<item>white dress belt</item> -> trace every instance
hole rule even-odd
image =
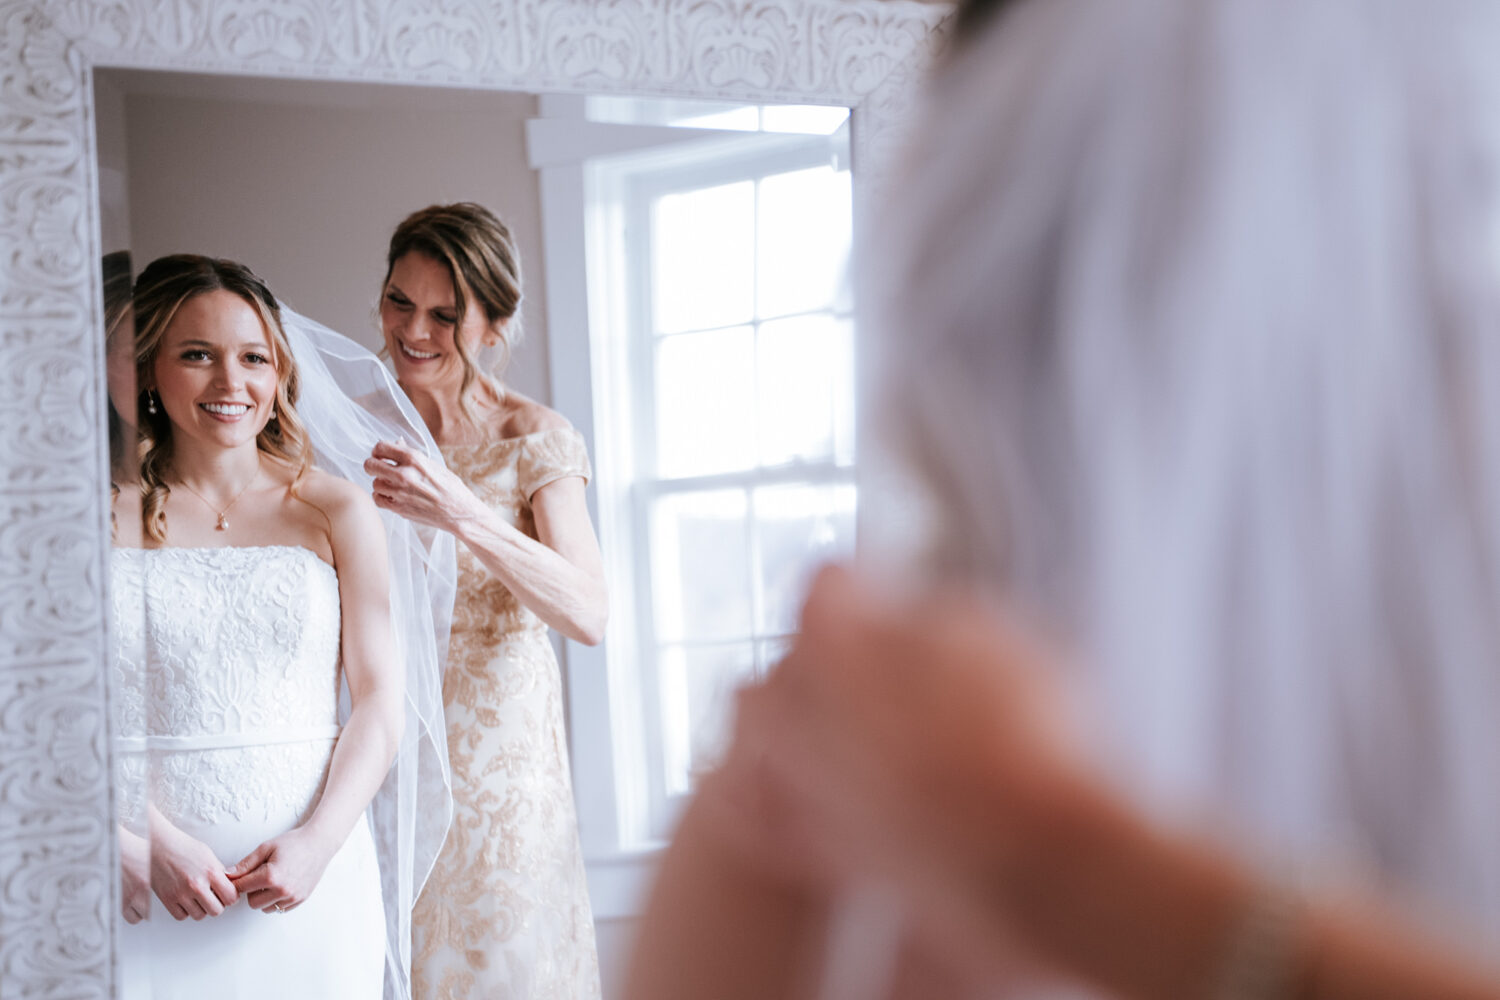
[[[195,751],[325,740],[337,740],[342,728],[337,724],[293,728],[258,730],[239,732],[178,735],[119,736],[113,741],[118,752],[173,751]]]

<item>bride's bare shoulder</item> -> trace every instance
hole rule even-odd
[[[308,470],[296,485],[295,491],[300,500],[319,509],[332,521],[340,517],[375,515],[375,507],[372,499],[367,492],[353,482],[314,467]]]
[[[372,497],[360,486],[348,480],[313,467],[304,474],[294,489],[296,500],[303,510],[311,510],[321,526],[332,561],[340,570],[365,566],[367,559],[376,558],[383,565],[385,554],[385,540],[384,529]]]

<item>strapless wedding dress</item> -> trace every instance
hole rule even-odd
[[[303,822],[319,800],[338,733],[340,613],[337,572],[309,550],[297,546],[205,549],[116,549],[112,558],[115,646],[114,709],[121,823],[143,833],[145,796],[175,826],[207,845],[227,868],[262,842]],[[177,922],[154,897],[148,921],[123,927],[120,941],[122,997],[206,1000],[328,998],[375,1000],[381,996],[385,958],[385,927],[376,854],[368,823],[361,819],[305,903],[285,913],[256,911],[241,898],[217,917]]]

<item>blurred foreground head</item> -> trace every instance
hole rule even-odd
[[[1214,817],[1279,863],[1320,874],[1377,873],[1396,888],[1500,933],[1500,786],[1490,773],[1500,745],[1500,323],[1500,7],[1483,0],[1324,0],[1024,0],[961,19],[969,31],[940,66],[902,165],[867,246],[862,299],[875,362],[871,463],[901,476],[926,509],[914,554],[872,517],[871,550],[916,559],[930,574],[995,583],[1062,629],[1095,676],[1110,759],[1145,800],[1179,817]]]

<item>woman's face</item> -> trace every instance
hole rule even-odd
[[[164,333],[152,368],[158,403],[172,423],[176,436],[223,448],[251,447],[273,413],[278,377],[270,338],[256,310],[238,295],[222,289],[199,294],[182,304]]]
[[[455,329],[456,310],[452,277],[445,264],[415,250],[396,259],[383,291],[380,313],[384,339],[399,381],[405,387],[449,391],[456,395],[462,383],[463,363],[457,352],[455,338],[461,339],[471,358],[480,347],[499,343],[501,324],[487,324],[484,310],[472,294],[466,297],[462,327]]]

